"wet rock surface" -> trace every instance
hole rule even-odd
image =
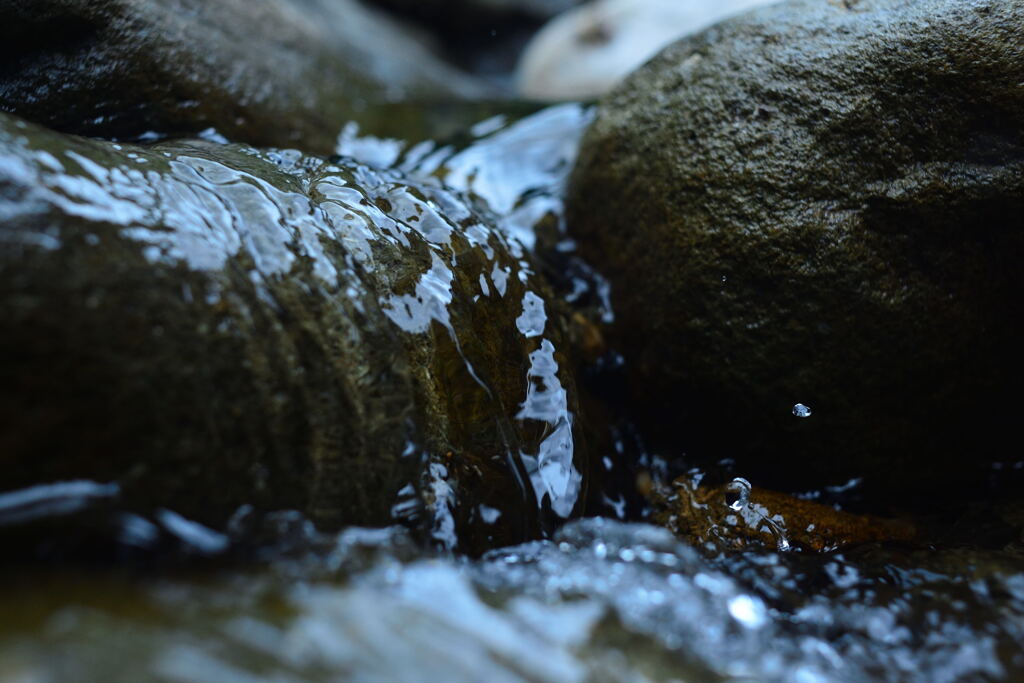
[[[213,3],[190,0],[130,2],[126,0],[42,0],[30,3],[6,2],[0,4],[0,34],[6,55],[0,70],[0,109],[58,130],[85,135],[131,139],[148,134],[195,134],[211,127],[231,139],[261,146],[300,146],[307,152],[329,154],[341,124],[352,118],[372,120],[374,107],[399,100],[441,101],[486,95],[494,92],[441,61],[420,35],[353,0],[231,0]]]
[[[459,195],[441,185],[338,157],[331,160],[195,140],[141,146],[94,141],[57,134],[5,115],[0,118],[0,280],[2,457],[5,490],[30,488],[0,499],[0,523],[5,525],[112,501],[130,511],[174,510],[162,526],[181,530],[189,519],[218,527],[243,503],[259,511],[294,508],[324,527],[406,521],[442,544],[467,549],[537,535],[549,521],[571,515],[584,490],[584,453],[574,447],[575,389],[564,342],[567,318],[519,243],[506,237]]]
[[[1018,33],[1024,18],[1022,3],[876,0],[843,3],[801,0],[757,10],[672,45],[605,99],[586,138],[569,188],[569,226],[584,255],[613,281],[619,338],[630,371],[634,398],[656,444],[675,444],[695,456],[736,458],[752,482],[791,490],[865,476],[865,488],[891,506],[946,505],[965,492],[979,493],[1006,457],[1000,442],[1013,439],[1024,367],[1019,352],[1019,298],[1024,285],[1018,265],[1024,252],[1024,54]]]

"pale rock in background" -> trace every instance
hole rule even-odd
[[[752,7],[768,4],[775,0],[597,0],[564,13],[553,20],[536,35],[526,48],[517,68],[517,86],[523,96],[546,100],[588,99],[604,94],[623,78],[673,41]]]

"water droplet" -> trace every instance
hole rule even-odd
[[[725,487],[725,500],[727,505],[730,509],[738,511],[742,509],[748,504],[751,488],[751,484],[745,478],[736,478]]]
[[[810,407],[802,403],[798,403],[793,406],[792,411],[793,415],[800,418],[806,418],[811,416],[812,412]]]

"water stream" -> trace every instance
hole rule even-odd
[[[572,520],[546,538],[490,551],[475,560],[453,552],[456,522],[435,511],[435,545],[426,549],[399,526],[321,533],[298,512],[257,515],[243,507],[223,530],[208,528],[165,508],[151,516],[119,512],[117,542],[130,561],[125,569],[10,566],[0,584],[0,680],[23,682],[66,681],[481,681],[939,681],[1024,678],[1024,539],[999,548],[870,543],[827,553],[805,552],[787,542],[784,527],[761,514],[778,542],[737,551],[712,543],[687,545],[661,526],[603,518]],[[216,209],[195,187],[213,183],[240,205],[258,194],[281,215],[295,215],[300,227],[275,241],[249,244],[256,272],[267,278],[287,268],[293,253],[281,245],[300,243],[321,281],[336,287],[340,276],[315,237],[324,224],[347,227],[341,237],[355,267],[370,267],[376,241],[419,244],[429,257],[414,284],[382,294],[377,303],[393,325],[413,335],[441,325],[483,402],[501,403],[488,379],[478,374],[476,341],[457,334],[451,319],[454,275],[466,253],[506,245],[513,262],[491,261],[474,281],[476,297],[522,292],[514,326],[530,346],[518,405],[491,408],[507,434],[507,467],[519,473],[524,488],[560,520],[580,509],[583,479],[574,459],[576,416],[570,407],[549,329],[549,303],[530,287],[535,252],[545,248],[574,259],[562,222],[561,192],[590,110],[565,104],[522,119],[488,118],[462,146],[370,138],[346,127],[333,166],[312,172],[290,151],[269,157],[308,186],[289,194],[230,175],[231,170],[201,157],[175,159],[169,178],[194,177],[189,202]],[[0,526],[80,512],[116,498],[117,486],[101,482],[73,481],[0,494]],[[576,260],[559,295],[597,320],[613,319],[604,281]],[[212,246],[193,250],[186,230],[170,234],[136,230],[127,236],[151,246],[151,259],[200,259],[190,265],[206,269]],[[130,218],[147,199],[97,193],[81,184],[48,189],[65,197],[104,196],[103,208],[80,201],[74,209]],[[747,481],[736,479],[715,515],[756,516]],[[445,464],[438,459],[430,468],[435,504],[454,507]],[[616,473],[627,449],[612,436],[608,452],[597,455]],[[610,488],[604,512],[627,518],[626,503]],[[500,236],[472,223],[468,208],[495,220]],[[238,250],[235,231],[224,229],[224,258]],[[140,183],[104,176],[107,186],[128,190]],[[493,523],[503,511],[481,505],[476,514]],[[389,202],[367,201],[355,187],[367,188]],[[321,201],[314,216],[305,198],[311,189]],[[645,453],[647,469],[658,470],[658,459]]]

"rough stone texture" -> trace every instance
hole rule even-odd
[[[584,144],[571,183],[568,220],[582,250],[614,282],[620,344],[634,373],[637,408],[668,453],[740,458],[742,471],[756,483],[791,490],[865,475],[867,491],[886,493],[894,506],[943,490],[947,496],[983,483],[994,461],[1019,461],[1019,447],[1007,452],[1000,439],[1016,442],[1022,372],[1019,329],[1024,245],[1024,4],[1020,0],[797,0],[752,12],[672,45],[606,98]],[[791,408],[800,401],[813,409],[809,419],[794,418]]]
[[[565,319],[520,248],[490,227],[457,195],[436,184],[419,183],[342,158],[329,162],[291,152],[262,152],[251,147],[191,141],[139,146],[73,138],[0,114],[0,465],[4,472],[2,491],[82,478],[120,484],[123,507],[144,512],[163,506],[215,526],[245,502],[260,510],[299,509],[324,526],[408,522],[445,543],[472,550],[536,535],[552,510],[564,518],[583,500],[583,453],[573,447],[573,417],[578,411],[563,340]]]
[[[211,126],[230,139],[262,146],[297,146],[314,153],[330,153],[339,128],[349,119],[367,117],[376,105],[402,99],[445,100],[485,94],[486,88],[444,63],[426,47],[422,37],[352,0],[143,0],[35,0],[31,3],[0,0],[0,38],[4,55],[0,68],[0,109],[65,132],[128,139],[152,132],[160,134],[197,133]]]

